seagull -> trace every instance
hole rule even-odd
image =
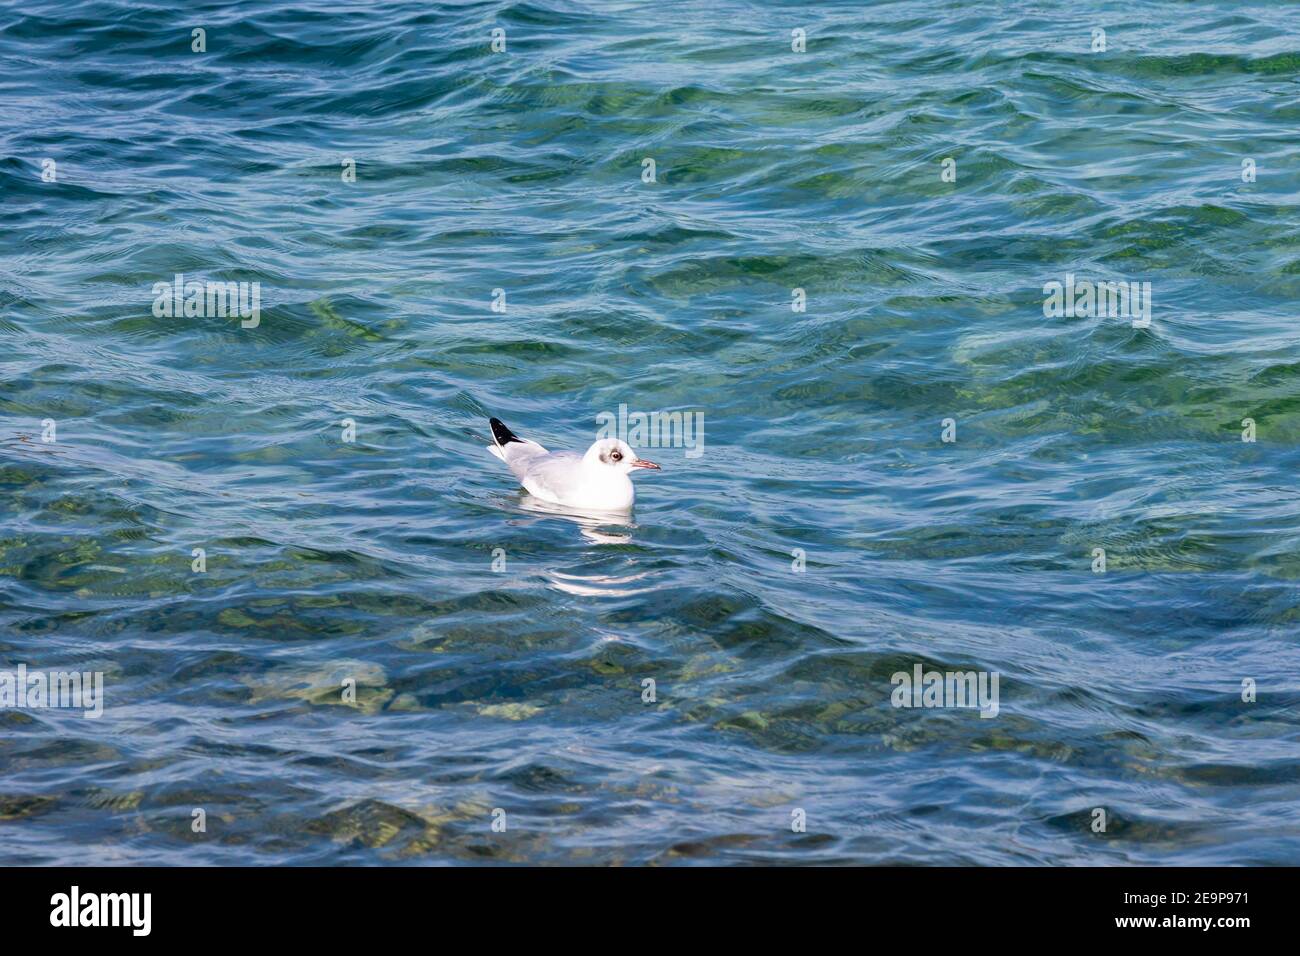
[[[507,465],[525,489],[537,498],[551,503],[588,510],[607,511],[628,511],[635,501],[635,491],[629,476],[634,469],[661,469],[658,464],[641,458],[622,440],[611,438],[596,440],[583,456],[573,452],[550,452],[535,441],[520,438],[497,418],[489,418],[494,444],[486,449]]]

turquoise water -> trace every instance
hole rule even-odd
[[[0,667],[104,672],[104,716],[36,707],[0,709],[0,858],[27,863],[1300,863],[1299,611],[1300,331],[1300,7],[1291,4],[899,3],[134,3],[66,0],[5,6],[0,24]],[[554,449],[583,449],[618,407],[703,420],[703,446],[640,448],[665,469],[640,477],[632,518],[587,519],[541,509],[485,450],[489,414]],[[892,676],[922,669],[997,672],[1000,710],[892,707]],[[1044,315],[1045,285],[1066,279],[1150,283],[1150,324],[1110,315]],[[189,280],[259,283],[259,316],[154,315],[155,283]]]

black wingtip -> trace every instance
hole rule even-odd
[[[502,422],[494,417],[489,419],[494,438],[498,445],[504,445],[511,442],[522,442],[522,439],[517,436]]]

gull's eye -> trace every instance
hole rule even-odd
[[[611,459],[616,462],[621,461],[623,457],[621,451],[616,450],[611,453]]]

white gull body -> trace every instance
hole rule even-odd
[[[536,442],[518,437],[497,418],[490,420],[494,443],[487,449],[507,465],[525,489],[537,498],[555,504],[594,511],[628,511],[635,501],[635,490],[629,474],[635,469],[659,469],[659,465],[641,458],[623,441],[612,438],[597,440],[584,455],[573,452],[550,452]]]

